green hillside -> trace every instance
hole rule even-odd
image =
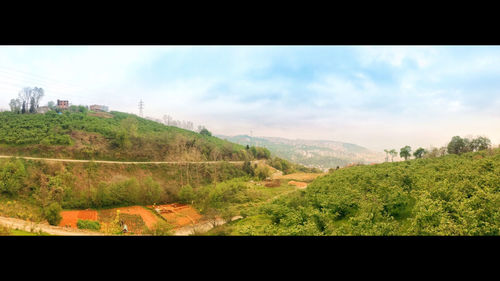
[[[51,111],[45,114],[18,114],[7,112],[0,112],[0,154],[12,155],[84,159],[152,161],[181,161],[232,160],[251,160],[259,156],[253,154],[243,146],[213,137],[182,129],[176,127],[168,126],[133,115],[119,112],[114,112],[103,114],[97,114],[90,112],[71,112],[67,111],[61,114]]]
[[[365,166],[358,166],[336,170],[329,174],[318,178],[305,189],[296,192],[289,196],[279,198],[272,202],[250,212],[246,218],[223,227],[228,234],[239,235],[500,235],[500,148],[455,155]]]

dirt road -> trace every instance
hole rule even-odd
[[[185,236],[192,235],[196,233],[202,233],[206,232],[210,230],[214,227],[214,223],[216,227],[217,226],[222,225],[226,223],[223,219],[220,218],[215,221],[215,223],[207,221],[203,222],[193,225],[186,226],[179,229],[174,232],[175,237],[176,236]],[[237,220],[242,218],[244,218],[240,216],[236,216],[232,218],[232,221]]]
[[[189,163],[198,164],[214,164],[218,163],[225,162],[236,164],[244,163],[244,161],[185,161],[157,161],[143,162],[117,161],[95,160],[88,160],[68,159],[64,159],[42,158],[36,157],[16,156],[12,156],[0,155],[0,158],[13,158],[13,157],[22,159],[31,160],[47,161],[60,162],[78,162],[87,163],[91,162],[95,163],[114,164],[129,164],[127,165],[134,164],[191,164]],[[256,163],[261,160],[256,160],[254,161],[249,161],[252,163]]]
[[[0,224],[8,227],[12,229],[16,229],[23,230],[29,232],[37,232],[41,231],[52,235],[65,236],[102,236],[106,234],[101,233],[75,229],[59,227],[41,223],[36,223],[14,218],[2,217],[0,215]]]

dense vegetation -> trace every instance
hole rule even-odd
[[[365,166],[358,166],[336,170],[326,176],[320,177],[310,184],[307,189],[298,191],[257,208],[246,218],[225,227],[230,234],[249,235],[500,235],[500,148],[457,155],[453,154],[441,157],[417,159],[408,161]]]
[[[243,146],[213,137],[208,133],[201,134],[191,131],[165,125],[129,114],[119,112],[103,115],[95,115],[75,107],[75,110],[69,111],[59,114],[54,111],[50,111],[45,114],[18,114],[11,112],[0,112],[0,153],[20,156],[25,155],[47,157],[60,157],[84,159],[154,161],[170,161],[183,160],[187,161],[226,160],[251,160],[265,158],[269,158],[269,151],[254,147],[247,149]]]

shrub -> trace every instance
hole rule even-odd
[[[77,222],[77,227],[80,229],[100,230],[101,226],[99,222],[98,221],[86,220],[80,220],[80,218]]]
[[[195,198],[195,193],[193,189],[190,185],[186,185],[181,188],[178,194],[180,203],[184,203],[188,204],[191,203]]]
[[[57,203],[55,202],[51,204],[45,209],[44,215],[45,213],[45,217],[49,223],[49,224],[54,225],[58,225],[62,219],[62,217],[60,214],[60,213],[62,210],[61,206]]]
[[[17,195],[17,193],[23,186],[25,180],[27,176],[27,173],[23,164],[19,159],[14,161],[10,161],[5,164],[0,171],[0,192],[5,193],[11,196]]]
[[[255,175],[256,175],[258,179],[263,180],[270,176],[270,169],[266,166],[258,166],[255,170]]]

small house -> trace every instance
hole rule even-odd
[[[57,107],[60,109],[68,109],[69,107],[69,101],[65,100],[57,100]]]

